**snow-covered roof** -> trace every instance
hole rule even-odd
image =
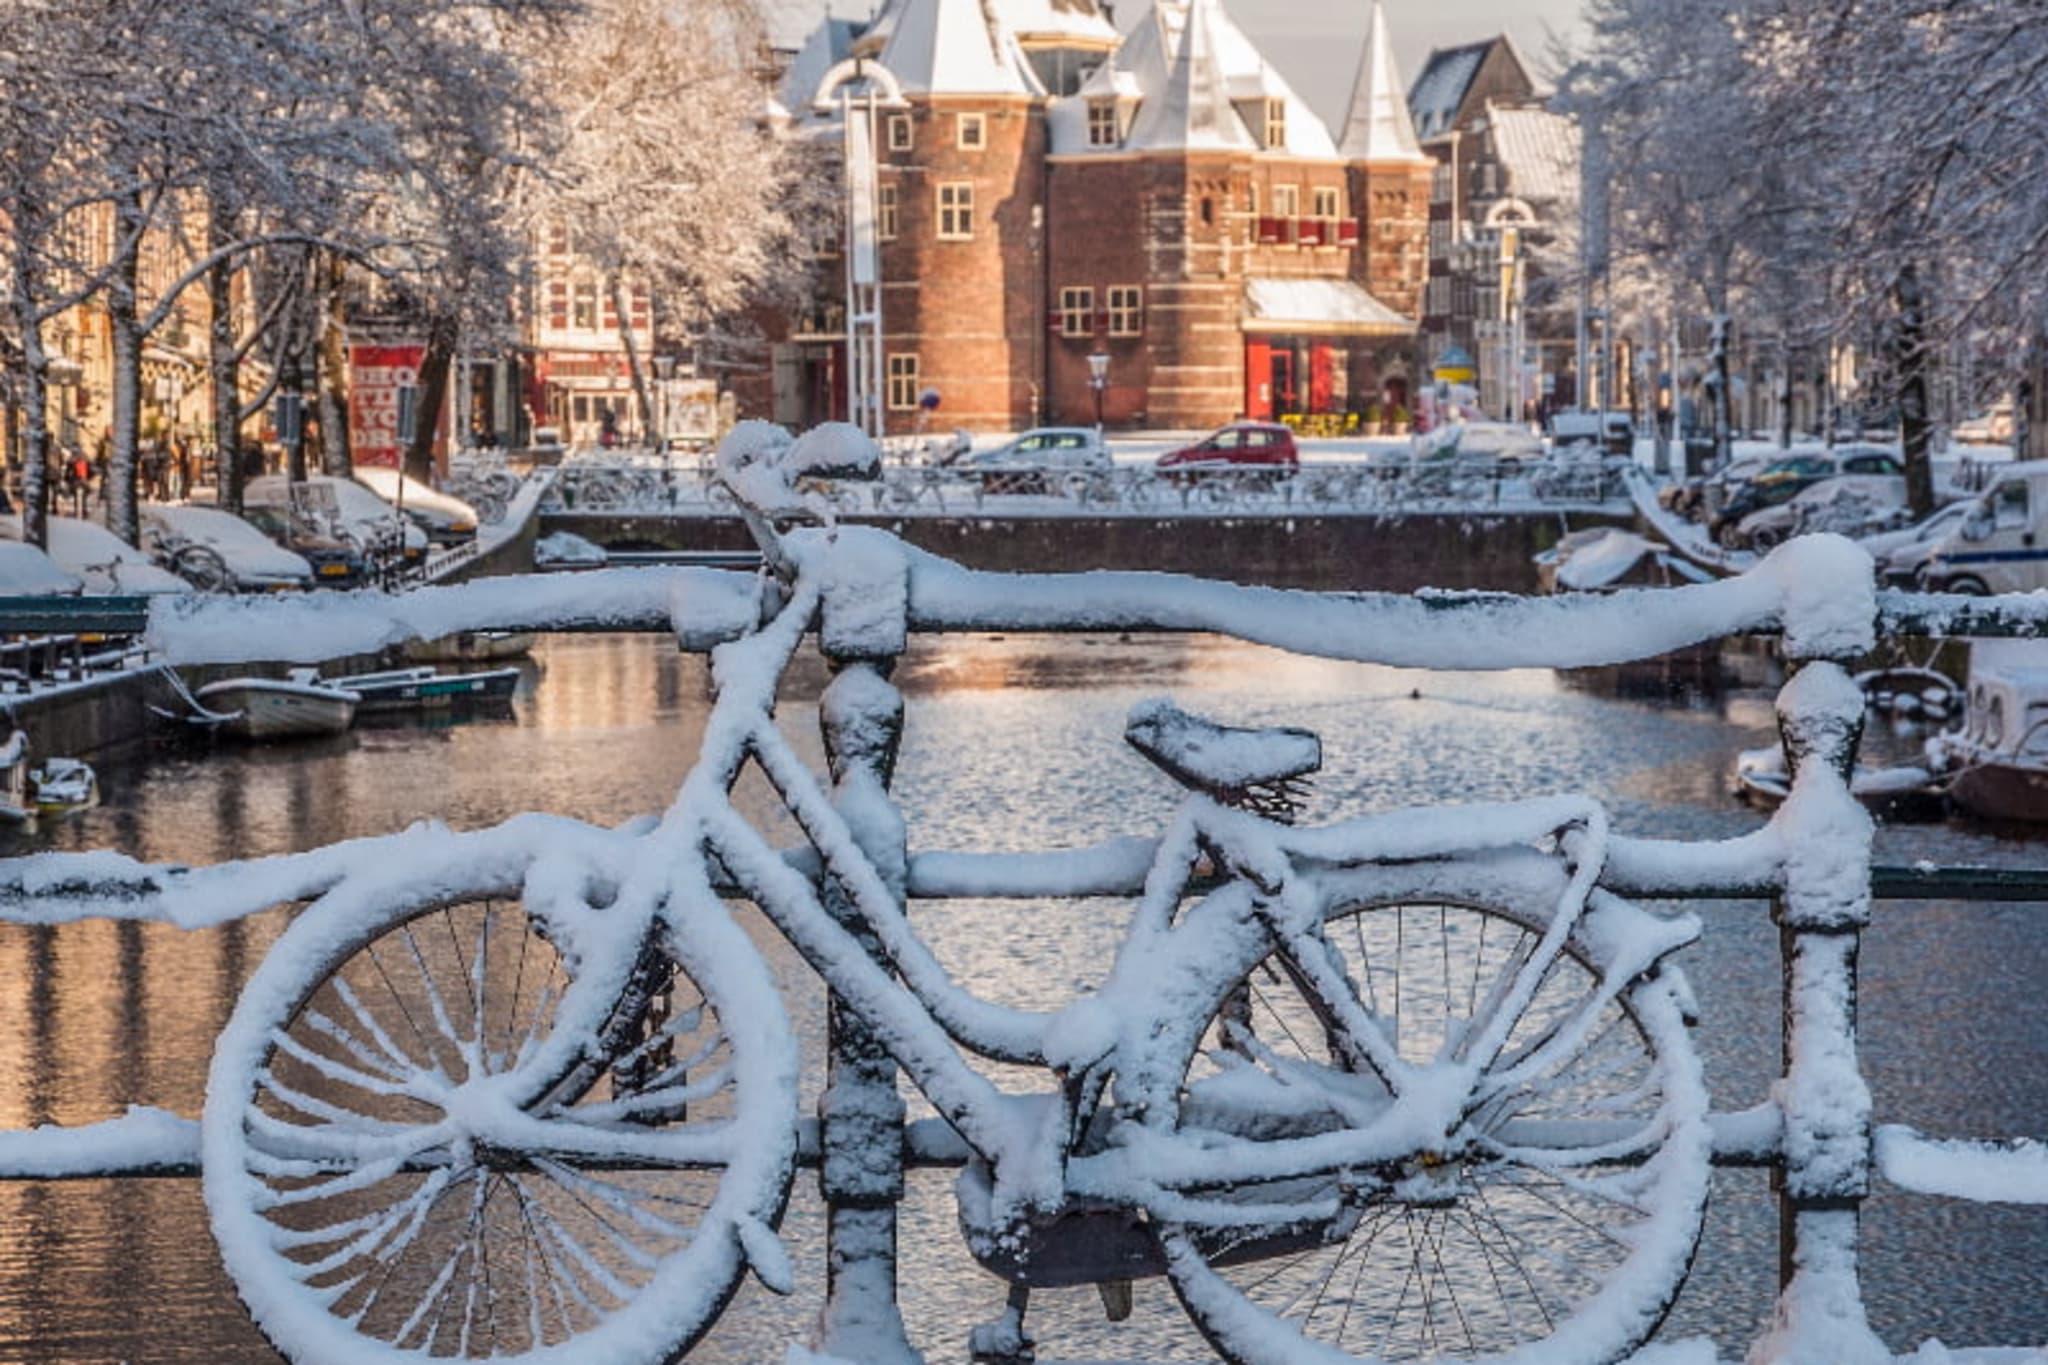
[[[1072,99],[1055,101],[1048,112],[1052,152],[1059,154],[1118,150],[1089,146],[1086,133],[1086,102],[1106,98],[1142,101],[1122,147],[1126,150],[1166,150],[1203,149],[1258,150],[1263,143],[1245,120],[1256,119],[1258,135],[1264,132],[1264,101],[1279,100],[1285,105],[1285,134],[1280,145],[1266,150],[1301,158],[1334,159],[1338,152],[1326,126],[1214,0],[1154,0],[1150,11],[1131,29],[1114,55],[1093,73]],[[1217,74],[1216,87],[1231,118],[1222,140],[1183,141],[1178,134],[1156,134],[1152,124],[1177,125],[1185,112],[1173,102],[1180,57],[1195,12],[1201,13],[1202,45]],[[1148,117],[1147,110],[1163,104],[1174,106]]]
[[[890,0],[859,44],[864,48],[881,35],[879,61],[896,77],[906,94],[977,95],[1032,95],[1043,91],[1004,19],[979,0]]]
[[[1245,311],[1242,329],[1248,332],[1293,332],[1327,335],[1389,335],[1414,333],[1417,324],[1389,307],[1354,282],[1346,279],[1255,277],[1246,280]]]
[[[1491,107],[1487,113],[1495,155],[1507,171],[1509,190],[1523,199],[1541,201],[1575,200],[1578,188],[1578,140],[1576,126],[1569,118],[1539,107]]]
[[[785,52],[798,51],[810,41],[818,28],[828,22],[856,28],[865,23],[873,10],[873,0],[753,0],[770,48]]]
[[[1403,99],[1398,69],[1387,32],[1383,5],[1375,0],[1366,44],[1338,140],[1339,152],[1348,159],[1376,162],[1430,160],[1419,149],[1407,106]]]
[[[1448,132],[1460,106],[1491,45],[1490,41],[1433,51],[1409,92],[1408,105],[1414,129],[1420,137],[1429,138]]]
[[[1191,0],[1163,85],[1148,91],[1125,140],[1126,149],[1141,151],[1251,151],[1257,145],[1233,109],[1213,35],[1219,16],[1216,0]]]
[[[784,75],[778,93],[779,103],[789,110],[808,111],[822,81],[831,68],[849,54],[861,27],[852,20],[826,17],[814,26],[797,50]]]
[[[1004,23],[1026,45],[1066,42],[1089,45],[1113,45],[1118,39],[1117,29],[1102,13],[1094,0],[998,0]]]

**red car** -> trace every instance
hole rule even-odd
[[[1271,423],[1244,421],[1228,424],[1195,443],[1160,456],[1155,465],[1160,472],[1193,475],[1210,469],[1267,468],[1282,476],[1294,473],[1300,462],[1293,434],[1286,426]]]

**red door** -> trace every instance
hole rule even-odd
[[[1308,412],[1320,414],[1333,411],[1333,385],[1334,349],[1329,343],[1317,342],[1311,344],[1310,361],[1309,400]]]
[[[1271,372],[1272,347],[1264,338],[1247,338],[1245,352],[1245,378],[1246,382],[1245,411],[1247,418],[1254,420],[1271,420],[1274,411]]]
[[[1300,411],[1295,376],[1295,357],[1291,349],[1272,350],[1270,368],[1273,401],[1281,414],[1294,413]]]

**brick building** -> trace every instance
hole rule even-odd
[[[1109,423],[1198,428],[1239,416],[1358,412],[1390,417],[1406,403],[1419,368],[1413,342],[1426,270],[1430,159],[1418,149],[1378,6],[1342,128],[1328,129],[1212,0],[1161,0],[1123,37],[1089,0],[890,0],[868,26],[828,20],[791,62],[784,105],[806,111],[822,73],[849,56],[879,62],[898,82],[909,108],[882,114],[877,145],[885,419],[891,432],[918,425],[920,395],[936,390],[941,424],[986,430],[1094,420],[1097,398],[1088,357],[1108,356],[1102,411]],[[825,298],[802,319],[770,323],[772,365],[734,382],[743,409],[799,425],[845,414],[844,310]]]

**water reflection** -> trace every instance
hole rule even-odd
[[[1404,804],[1588,791],[1608,802],[1622,830],[1697,838],[1738,834],[1759,821],[1726,795],[1731,757],[1770,738],[1768,693],[1695,694],[1675,705],[1613,698],[1540,671],[1450,676],[1299,659],[1209,638],[944,638],[921,643],[896,673],[911,702],[899,784],[914,847],[1062,847],[1159,829],[1177,793],[1120,741],[1130,703],[1169,690],[1191,707],[1237,723],[1304,723],[1322,732],[1327,760],[1307,818],[1322,820]],[[546,640],[509,722],[359,730],[330,742],[276,750],[152,750],[100,766],[106,804],[35,836],[44,847],[117,847],[144,859],[203,863],[386,832],[425,817],[469,829],[536,807],[610,824],[666,806],[701,736],[705,664],[650,636]],[[196,1113],[210,1046],[242,978],[281,929],[279,912],[207,933],[100,923],[0,930],[0,1047],[0,1124],[80,1123],[115,1116],[131,1101]],[[0,1359],[43,1362],[264,1360],[268,1356],[216,1266],[195,1181],[0,1185]],[[2048,1108],[2048,1007],[2033,984],[2042,960],[2039,908],[1882,904],[1864,956],[1864,1054],[1882,1117],[1948,1133],[2041,1133]],[[1882,1193],[1867,1219],[1868,1297],[1878,1326],[1901,1349],[1937,1332],[1953,1343],[2047,1339],[2048,1217]],[[1127,905],[954,902],[914,910],[940,958],[978,991],[1015,1004],[1052,1008],[1099,979],[1118,939]],[[1778,1066],[1776,934],[1761,905],[1704,905],[1708,937],[1682,958],[1703,1003],[1699,1040],[1719,1104],[1738,1108],[1760,1100]],[[1769,1305],[1776,1248],[1771,1195],[1761,1172],[1720,1173],[1703,1256],[1673,1320],[1672,1333],[1712,1332],[1737,1353]],[[937,1360],[958,1360],[966,1328],[999,1308],[1002,1291],[958,1250],[947,1174],[914,1175],[903,1228],[905,1298],[914,1340]],[[1038,1295],[1032,1307],[1048,1359],[1209,1360],[1163,1285],[1141,1285],[1132,1323],[1108,1327],[1091,1291]],[[824,1280],[813,1177],[801,1173],[790,1217],[801,1293],[782,1301],[749,1287],[692,1362],[772,1362],[809,1327]],[[2006,834],[1941,824],[1884,829],[1885,859],[2020,864],[2042,849]],[[813,1063],[821,1050],[817,983],[788,949],[755,924],[756,937],[793,1001]],[[819,664],[807,659],[778,716],[814,761]],[[751,782],[741,799],[765,819],[769,799]]]

